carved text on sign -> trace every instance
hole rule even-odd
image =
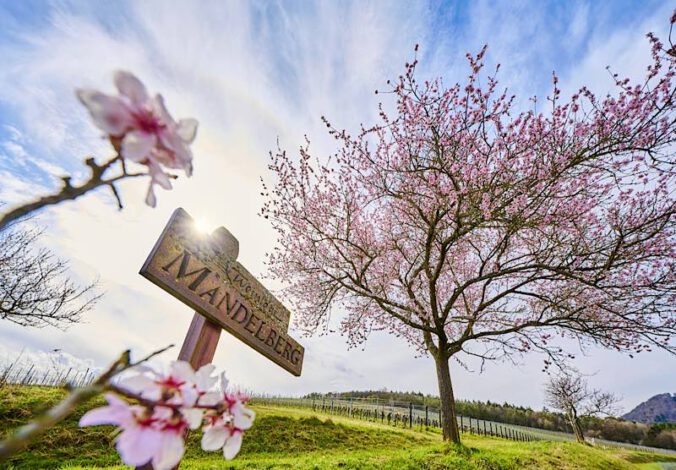
[[[286,333],[286,326],[279,319],[279,314],[273,316],[263,307],[281,305],[271,294],[253,296],[252,292],[260,292],[265,289],[259,282],[251,283],[252,276],[234,260],[223,262],[224,257],[205,248],[206,241],[197,240],[193,243],[187,238],[185,225],[192,221],[185,211],[178,209],[141,270],[141,274],[273,361],[295,375],[300,376],[305,349]]]

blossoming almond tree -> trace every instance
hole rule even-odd
[[[167,110],[161,95],[150,96],[142,82],[130,72],[117,71],[113,79],[120,95],[111,96],[92,89],[77,89],[76,93],[79,99],[88,110],[96,126],[104,132],[117,154],[112,158],[100,165],[91,157],[84,162],[91,168],[90,178],[82,184],[73,185],[70,176],[62,176],[63,186],[59,192],[16,207],[0,215],[0,231],[10,223],[46,206],[77,198],[99,187],[110,187],[121,210],[122,204],[116,185],[120,180],[150,175],[151,180],[145,203],[152,207],[156,206],[155,183],[166,190],[171,189],[171,179],[177,176],[165,172],[166,169],[182,169],[188,177],[192,172],[192,154],[189,146],[196,136],[197,124],[195,119],[182,119],[176,122]],[[127,161],[147,166],[147,172],[129,172],[127,166]]]
[[[674,352],[670,339],[676,330],[676,256],[674,221],[675,49],[665,50],[657,38],[649,34],[653,58],[644,81],[637,84],[614,75],[616,93],[599,98],[584,86],[567,100],[562,97],[556,79],[546,109],[517,112],[509,94],[499,90],[495,74],[484,74],[484,50],[469,59],[470,73],[466,81],[445,88],[441,80],[417,82],[414,61],[391,87],[396,103],[396,115],[380,112],[381,122],[354,136],[326,124],[340,146],[336,155],[322,161],[313,159],[306,145],[296,160],[282,150],[271,156],[270,168],[278,180],[271,189],[264,185],[266,200],[262,212],[278,233],[278,247],[268,256],[272,276],[287,282],[286,295],[298,313],[297,321],[308,333],[328,327],[332,309],[343,308],[341,328],[352,343],[364,341],[372,331],[387,331],[435,359],[441,404],[444,439],[459,442],[449,360],[474,357],[480,360],[506,359],[535,349],[547,354],[546,361],[562,359],[568,354],[554,340],[561,336],[629,353],[661,348]]]

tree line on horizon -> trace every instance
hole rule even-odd
[[[545,408],[538,410],[505,402],[501,404],[489,401],[459,399],[456,403],[458,415],[479,419],[546,430],[570,433],[571,427],[565,415]],[[676,450],[676,423],[661,423],[647,424],[629,421],[616,417],[599,418],[595,417],[586,417],[581,419],[582,428],[588,438],[602,439],[647,446]],[[419,406],[440,407],[440,400],[438,396],[411,391],[366,390],[356,391],[320,393],[316,392],[308,394],[302,397],[308,399],[353,398],[410,403]]]

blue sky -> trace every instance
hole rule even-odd
[[[464,54],[489,44],[488,64],[502,63],[499,79],[525,104],[529,96],[547,94],[553,69],[560,75],[564,95],[584,84],[601,93],[611,89],[606,64],[625,75],[639,77],[648,62],[647,31],[665,37],[671,12],[665,1],[569,2],[517,1],[491,2],[311,2],[307,1],[215,2],[89,2],[0,0],[0,199],[13,203],[51,190],[62,174],[84,175],[81,161],[90,154],[106,158],[111,152],[73,95],[74,87],[89,86],[112,92],[112,71],[121,68],[133,71],[154,91],[162,92],[174,117],[195,117],[201,122],[195,146],[195,176],[177,181],[173,192],[159,192],[156,210],[142,205],[146,184],[133,181],[122,186],[125,210],[117,213],[113,198],[104,191],[44,212],[40,222],[50,228],[44,243],[72,263],[74,276],[83,281],[98,278],[107,295],[83,323],[63,332],[53,329],[31,330],[0,322],[0,359],[10,359],[25,346],[28,358],[45,361],[43,351],[61,347],[73,363],[103,365],[127,347],[141,355],[169,343],[180,343],[191,318],[190,310],[136,274],[174,207],[181,206],[213,227],[224,225],[240,240],[240,261],[254,273],[263,273],[263,254],[275,244],[271,228],[256,215],[261,205],[259,177],[266,174],[267,153],[279,142],[292,151],[308,136],[315,154],[330,153],[334,147],[319,118],[324,115],[341,128],[353,129],[376,118],[378,98],[373,92],[401,72],[416,43],[420,43],[421,76],[442,76],[449,86],[467,75]],[[433,364],[393,338],[376,335],[360,349],[350,351],[339,334],[302,339],[307,349],[303,377],[296,379],[225,334],[214,362],[243,387],[265,392],[288,393],[373,388],[401,389],[437,393]],[[622,394],[626,410],[655,393],[676,390],[673,357],[658,352],[631,360],[616,353],[591,349],[576,363],[594,385]],[[538,407],[542,405],[541,357],[526,357],[520,367],[492,364],[481,375],[452,365],[456,392],[461,398],[511,402]]]

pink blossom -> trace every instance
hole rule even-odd
[[[147,166],[151,178],[151,182],[146,200],[147,204],[154,207],[156,203],[153,187],[156,183],[165,189],[171,189],[170,177],[164,172],[164,168],[183,169],[188,177],[192,172],[192,155],[189,145],[195,138],[198,122],[194,119],[182,119],[176,122],[168,112],[161,95],[150,96],[142,82],[131,73],[124,71],[117,71],[114,78],[115,84],[119,92],[119,96],[111,96],[92,89],[78,89],[76,92],[79,99],[88,110],[95,124],[108,135],[114,146],[124,159]]]
[[[207,425],[205,425],[203,437],[201,443],[203,449],[207,451],[214,451],[222,448],[224,457],[229,460],[233,459],[238,453],[241,447],[243,435],[244,431],[250,429],[255,418],[255,412],[245,406],[239,397],[226,395],[226,401],[229,402],[229,409],[224,413],[219,415],[215,414],[207,415]]]
[[[105,398],[108,402],[108,406],[89,411],[80,419],[79,426],[110,424],[118,426],[121,431],[116,440],[116,447],[123,462],[128,465],[139,466],[152,462],[153,468],[157,470],[170,469],[176,466],[180,462],[185,450],[183,434],[188,425],[181,415],[169,408],[160,406],[154,407],[152,411],[141,406],[130,405],[113,394],[107,394]]]
[[[199,397],[215,385],[217,379],[211,376],[215,367],[210,364],[201,367],[198,371],[194,371],[189,363],[185,361],[171,361],[167,372],[159,372],[148,367],[137,368],[136,373],[121,380],[119,386],[139,394],[145,398],[152,400],[158,400],[162,398],[172,404],[180,404],[189,407],[194,406]]]
[[[166,372],[159,372],[147,366],[137,366],[134,374],[121,380],[116,386],[115,391],[138,401],[140,405],[130,405],[113,394],[106,395],[108,406],[89,411],[81,419],[80,426],[107,424],[118,426],[120,432],[116,440],[117,449],[122,459],[126,464],[138,466],[151,462],[155,469],[173,468],[181,459],[185,451],[185,438],[187,429],[198,429],[204,423],[203,447],[207,450],[223,449],[226,459],[233,459],[241,447],[243,433],[252,426],[256,414],[245,406],[249,398],[239,393],[227,394],[228,380],[221,375],[221,391],[212,390],[218,379],[213,375],[214,365],[205,365],[195,372],[186,361],[173,361]]]
[[[226,404],[226,411],[222,413],[207,412],[206,419],[207,423],[204,427],[204,432],[201,443],[203,450],[212,451],[223,449],[224,457],[229,460],[233,459],[238,453],[241,447],[244,431],[250,429],[255,418],[255,412],[245,406],[249,398],[238,392],[231,394],[227,393],[228,383],[226,376],[221,374],[221,393],[219,398]]]

